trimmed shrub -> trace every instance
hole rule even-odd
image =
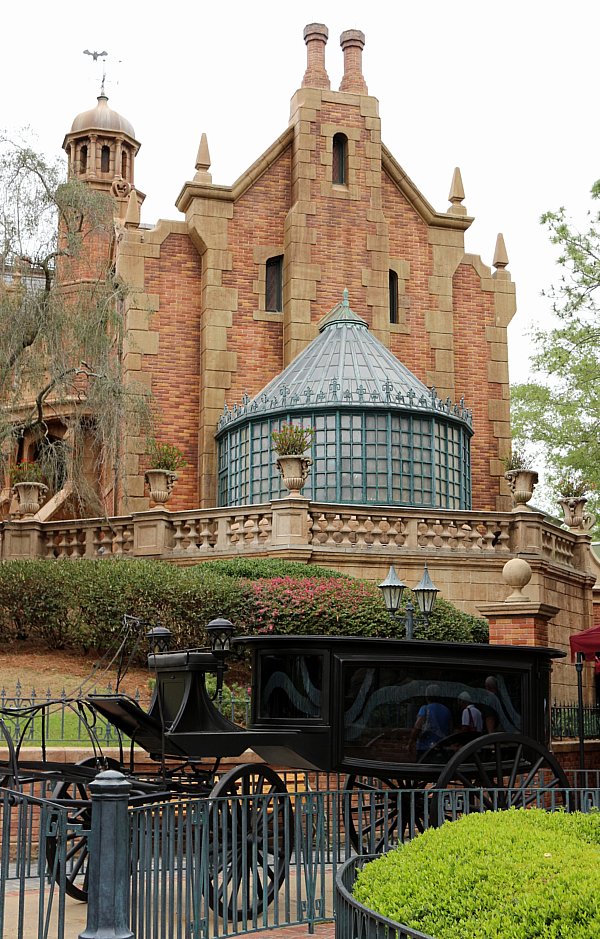
[[[0,564],[0,640],[6,645],[18,636],[44,642],[51,648],[95,649],[101,652],[115,646],[122,633],[122,618],[125,613],[167,626],[173,634],[173,647],[199,646],[206,643],[205,625],[219,615],[231,619],[239,633],[251,635],[257,632],[396,637],[401,638],[405,629],[388,618],[378,587],[370,582],[334,574],[329,570],[308,566],[264,559],[206,563],[183,568],[161,562],[128,559],[118,560],[83,560],[73,561],[11,561]],[[441,600],[428,630],[420,629],[421,637],[459,641],[482,640],[488,623],[465,614]],[[128,650],[144,661],[146,652],[145,635],[129,637]],[[294,576],[271,576],[276,568],[293,571]]]
[[[439,939],[533,939],[588,939],[600,935],[600,895],[597,884],[597,873],[600,860],[600,815],[512,809],[506,812],[473,814],[428,831],[366,866],[358,876],[353,892],[359,902],[378,913]]]
[[[328,568],[322,567],[316,564],[307,564],[275,558],[236,558],[203,562],[198,567],[203,571],[210,571],[218,575],[255,580],[278,577],[307,578],[334,578],[352,580],[351,576]]]
[[[288,577],[258,580],[250,585],[248,609],[253,617],[248,632],[284,634],[322,634],[403,638],[405,631],[403,621],[404,608],[410,597],[403,599],[404,605],[397,620],[392,619],[386,611],[378,586],[371,582],[357,579],[341,581],[333,577],[317,579],[309,578],[298,580]],[[422,624],[415,628],[415,638],[446,641],[488,642],[488,622],[462,612],[446,601],[438,600],[428,627]]]

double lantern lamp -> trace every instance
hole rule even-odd
[[[396,572],[394,565],[391,565],[387,577],[378,586],[382,593],[387,612],[396,620],[406,585],[401,581]],[[420,583],[413,590],[417,603],[418,608],[426,625],[434,607],[437,595],[439,591],[430,578],[426,563]],[[405,617],[406,639],[413,639],[415,607],[410,600],[406,605]]]

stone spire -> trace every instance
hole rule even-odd
[[[503,235],[500,232],[497,237],[494,254],[493,263],[495,270],[492,277],[497,280],[511,281],[511,273],[506,269],[509,262]]]
[[[451,204],[447,211],[447,214],[459,215],[463,216],[467,214],[467,209],[462,204],[465,194],[460,169],[456,167],[453,173],[450,191],[448,198]]]
[[[137,197],[136,190],[132,188],[128,198],[127,209],[124,222],[125,228],[138,228],[140,223],[140,209]]]
[[[344,56],[344,73],[339,91],[368,95],[368,89],[362,73],[362,53],[365,43],[365,34],[359,30],[352,29],[344,31],[341,35],[340,42]]]
[[[325,66],[325,47],[328,37],[328,29],[324,24],[314,23],[307,25],[304,29],[304,38],[307,48],[307,67],[302,82],[302,87],[330,89],[330,81]]]
[[[504,271],[509,262],[504,239],[503,234],[499,233],[496,241],[493,264],[497,271]]]
[[[194,181],[207,184],[212,184],[212,175],[208,172],[211,165],[211,162],[206,134],[202,133],[195,166],[196,170]]]

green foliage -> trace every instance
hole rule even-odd
[[[559,481],[569,471],[580,472],[596,493],[600,491],[600,383],[599,379],[600,317],[600,215],[597,210],[588,212],[588,229],[579,231],[568,218],[565,209],[547,213],[542,218],[550,233],[550,241],[560,249],[557,261],[561,268],[559,281],[548,294],[558,325],[549,329],[536,328],[531,335],[536,351],[532,359],[533,370],[540,375],[539,380],[514,386],[511,392],[512,399],[511,414],[514,438],[520,443],[533,442],[541,449],[550,472],[550,484],[555,498],[560,498]],[[592,490],[588,507],[599,515],[600,499]],[[592,187],[592,200],[600,199],[600,181]],[[600,536],[600,526],[593,533]]]
[[[173,632],[173,647],[206,645],[205,624],[221,615],[233,621],[238,634],[283,633],[402,637],[404,628],[400,621],[393,622],[386,613],[379,589],[371,582],[340,576],[330,571],[318,569],[318,576],[307,566],[261,559],[254,562],[212,562],[184,568],[155,561],[133,560],[88,560],[68,561],[11,561],[0,564],[0,642],[9,643],[19,636],[47,643],[51,647],[103,651],[116,645],[121,634],[123,614],[127,613],[154,623],[158,621]],[[487,622],[461,612],[445,601],[438,600],[429,627],[416,627],[417,637],[453,641],[487,641]],[[142,662],[146,658],[145,636],[130,636],[129,647]],[[291,567],[295,576],[271,576],[276,567]]]
[[[282,423],[279,431],[273,431],[271,435],[276,450],[279,455],[302,455],[312,442],[315,434],[314,429],[292,424]]]
[[[181,449],[174,445],[157,441],[156,439],[150,438],[147,444],[147,454],[149,458],[150,468],[157,469],[162,469],[174,472],[189,465]]]
[[[36,462],[21,461],[13,465],[10,470],[10,481],[12,485],[24,482],[44,482],[42,466]]]
[[[526,470],[531,469],[532,464],[532,460],[529,454],[525,453],[523,449],[513,444],[510,455],[502,460],[503,465],[506,472],[516,470]]]
[[[253,580],[278,577],[289,577],[302,579],[307,577],[320,578],[335,577],[345,579],[351,579],[349,575],[343,574],[333,569],[322,567],[316,564],[307,564],[275,558],[237,558],[202,562],[202,571],[210,571],[223,576],[242,578]]]
[[[352,892],[359,902],[383,915],[439,939],[533,939],[589,939],[600,934],[600,896],[597,885],[597,873],[600,860],[600,814],[548,813],[540,809],[472,814],[427,832],[363,868]]]
[[[561,496],[565,498],[583,498],[593,487],[583,476],[582,471],[570,471],[557,481],[556,486]]]

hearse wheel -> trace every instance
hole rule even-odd
[[[442,770],[435,784],[435,789],[473,789],[463,797],[438,797],[437,812],[432,812],[432,823],[439,822],[466,811],[480,811],[537,805],[544,807],[554,804],[565,804],[568,781],[562,768],[553,755],[542,745],[532,738],[508,733],[493,733],[476,737],[453,755]],[[548,790],[547,795],[540,794],[539,789]]]
[[[423,832],[423,797],[415,790],[422,787],[422,783],[407,783],[404,779],[390,775],[364,773],[348,775],[345,786],[344,813],[344,826],[354,850],[361,854],[378,854],[417,832]]]
[[[76,825],[81,831],[68,829],[66,840],[66,876],[64,888],[67,895],[78,901],[88,902],[88,863],[89,859],[88,836],[91,824],[91,797],[87,781],[84,779],[75,781],[64,780],[56,784],[50,797],[53,802],[68,802],[68,817],[70,825]],[[48,835],[46,839],[46,857],[50,876],[54,877],[58,880],[60,873],[57,860],[58,840],[56,835]],[[77,763],[76,766],[97,766],[97,759],[87,758]],[[104,768],[113,769],[122,769],[117,761],[108,759]]]
[[[255,918],[271,903],[289,872],[288,863],[294,847],[294,821],[292,804],[284,782],[276,772],[266,765],[246,764],[232,769],[215,784],[209,796],[209,906],[223,917],[234,922]]]

